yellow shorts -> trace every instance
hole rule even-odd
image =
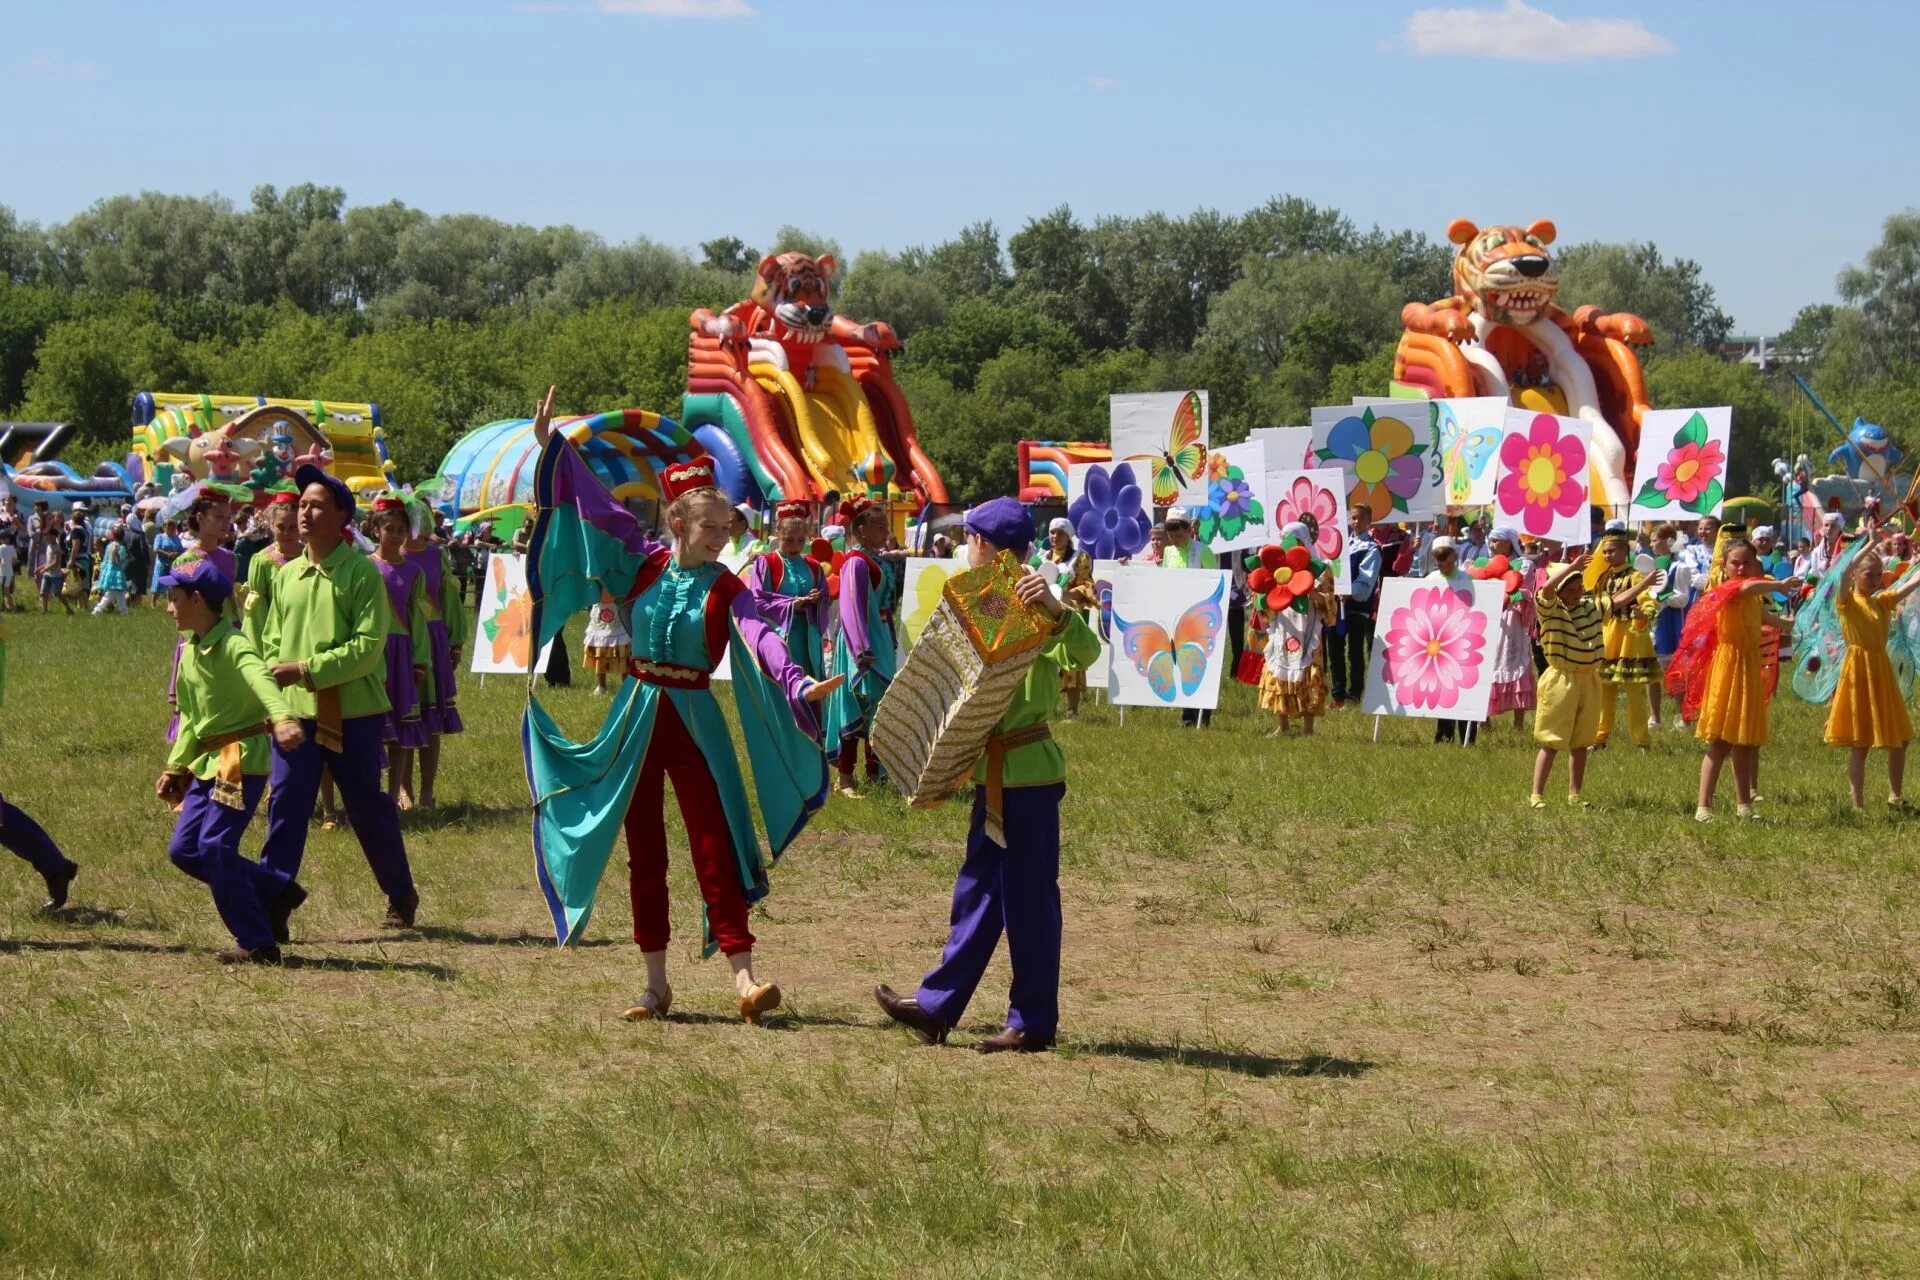
[[[1534,722],[1534,737],[1540,745],[1556,750],[1570,750],[1590,747],[1596,742],[1604,694],[1597,667],[1572,672],[1550,665],[1537,681],[1537,704]]]

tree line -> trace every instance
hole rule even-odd
[[[640,406],[676,416],[684,385],[688,312],[746,297],[760,251],[727,234],[691,253],[641,238],[618,245],[570,226],[530,227],[472,214],[434,216],[400,203],[351,207],[339,187],[257,187],[244,209],[221,198],[145,193],[112,197],[53,227],[24,223],[0,205],[0,417],[71,420],[89,448],[111,456],[124,447],[131,394],[140,389],[197,389],[378,401],[402,478],[428,478],[451,443],[475,424],[530,411],[534,389],[557,382],[569,412]],[[887,320],[906,343],[896,364],[926,447],[957,495],[975,499],[1011,488],[1018,439],[1104,439],[1110,392],[1209,387],[1218,442],[1241,440],[1252,426],[1305,422],[1309,406],[1386,390],[1403,303],[1449,295],[1452,247],[1421,232],[1362,228],[1337,210],[1285,195],[1246,212],[1083,219],[1061,206],[1007,235],[983,221],[936,245],[843,257],[835,307],[855,320]],[[1588,303],[1645,316],[1659,340],[1644,357],[1654,404],[1733,404],[1737,410],[1732,492],[1770,492],[1770,457],[1799,448],[1824,455],[1828,429],[1811,425],[1782,374],[1723,361],[1716,351],[1734,327],[1696,261],[1666,258],[1655,244],[1584,243],[1557,246],[1563,307]],[[1880,240],[1836,281],[1841,303],[1808,305],[1776,346],[1811,356],[1800,368],[1838,412],[1883,422],[1899,441],[1920,417],[1920,212],[1889,217]],[[768,250],[840,251],[831,238],[784,226]]]

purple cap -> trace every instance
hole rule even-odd
[[[1003,497],[990,500],[969,510],[965,518],[966,528],[995,546],[1004,549],[1022,549],[1031,545],[1035,536],[1035,526],[1030,512],[1015,499]]]
[[[336,503],[350,519],[356,513],[356,502],[352,491],[341,481],[318,466],[309,463],[299,467],[294,474],[294,482],[302,492],[315,482],[324,485],[332,495]]]
[[[158,585],[164,591],[177,587],[199,594],[216,609],[223,605],[232,592],[232,582],[213,561],[196,550],[184,553],[176,558],[167,574],[160,578]]]

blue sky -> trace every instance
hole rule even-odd
[[[437,213],[467,211],[686,245],[732,233],[763,249],[783,222],[835,237],[848,251],[934,242],[983,217],[1007,232],[1064,201],[1081,214],[1244,210],[1279,192],[1337,206],[1357,221],[1442,235],[1448,220],[1557,221],[1563,240],[1655,240],[1668,255],[1697,258],[1742,330],[1778,330],[1802,303],[1832,299],[1834,274],[1877,242],[1883,218],[1920,202],[1920,107],[1915,92],[1920,5],[1646,2],[1642,0],[1358,0],[1326,5],[1245,2],[791,3],[786,0],[340,0],[318,3],[8,1],[0,10],[0,202],[45,223],[111,194],[142,189],[244,198],[256,183],[342,185],[354,204],[399,199]]]

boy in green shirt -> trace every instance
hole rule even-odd
[[[1054,621],[1054,637],[1028,670],[1019,691],[974,770],[975,794],[965,858],[953,891],[950,936],[940,965],[925,977],[915,997],[903,997],[883,983],[874,994],[883,1011],[928,1043],[942,1042],[961,1017],[1005,931],[1013,970],[1006,1030],[975,1045],[981,1053],[1049,1049],[1057,1033],[1062,914],[1059,890],[1059,807],[1065,791],[1065,759],[1047,724],[1060,702],[1060,671],[1086,669],[1099,657],[1100,641],[1084,619],[1054,596],[1042,575],[1029,570],[1016,587],[1021,601],[1045,611]],[[1035,534],[1031,514],[1015,500],[1001,497],[975,508],[965,517],[970,565],[983,566],[1003,549],[1024,562]]]
[[[418,904],[395,805],[381,778],[385,762],[382,740],[389,703],[384,680],[391,607],[383,579],[371,560],[346,539],[356,506],[353,494],[342,482],[309,462],[296,470],[298,526],[306,551],[275,572],[265,633],[268,663],[293,715],[303,723],[305,742],[275,748],[262,863],[287,880],[293,904],[279,903],[275,935],[284,943],[289,936],[283,921],[306,895],[295,886],[323,768],[331,775],[362,851],[388,900],[387,927],[412,928]]]
[[[290,880],[242,857],[238,846],[267,782],[270,738],[286,750],[299,746],[305,736],[252,644],[223,615],[233,584],[215,563],[194,551],[181,556],[157,585],[168,594],[168,610],[184,636],[176,692],[180,729],[155,789],[161,799],[177,806],[179,818],[167,852],[172,863],[211,888],[216,908],[237,944],[217,957],[223,963],[279,964],[281,959],[268,913],[290,887]]]

